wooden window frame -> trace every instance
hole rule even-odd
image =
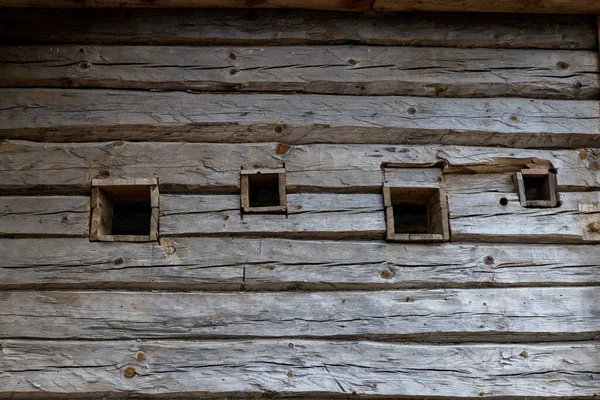
[[[519,172],[516,172],[513,176],[513,180],[518,194],[521,206],[531,208],[550,208],[558,206],[557,184],[555,171],[548,169],[523,169]],[[542,178],[548,178],[548,188],[550,196],[550,200],[528,200],[526,194],[525,180],[527,177]]]
[[[158,240],[159,198],[158,180],[155,178],[140,178],[136,179],[92,179],[92,191],[90,204],[91,208],[91,220],[89,237],[90,241],[121,242],[150,242]],[[110,233],[112,228],[112,197],[122,195],[127,197],[127,191],[142,191],[148,189],[151,208],[149,235],[114,235]]]
[[[242,169],[241,172],[241,183],[240,181],[241,192],[240,196],[241,208],[244,213],[287,213],[287,207],[286,180],[285,168],[278,168],[274,169],[264,168],[260,168],[256,169]],[[250,204],[250,175],[260,175],[278,175],[279,206],[268,206],[252,207]]]
[[[445,187],[441,170],[433,168],[391,168],[383,171],[390,171],[397,176],[393,179],[387,180],[387,174],[382,187],[386,222],[386,240],[392,242],[442,242],[450,240],[448,205]],[[429,221],[430,230],[435,230],[435,233],[395,233],[393,191],[414,192],[420,200],[416,204],[425,204],[428,208],[428,219],[432,214],[431,206],[437,207],[435,221]],[[435,199],[437,206],[430,204],[431,198]],[[421,201],[427,197],[428,201]],[[432,224],[436,226],[432,229]]]

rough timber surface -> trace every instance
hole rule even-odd
[[[92,243],[87,239],[0,239],[0,253],[3,257],[0,267],[0,289],[58,288],[167,289],[204,289],[239,290],[242,286],[248,290],[332,290],[458,287],[476,287],[600,285],[600,245],[477,244],[391,244],[380,241],[308,241],[266,238],[204,238],[162,238],[160,243]]]
[[[570,49],[597,50],[596,17],[591,15],[546,15],[438,13],[396,13],[380,15],[293,10],[270,10],[126,9],[58,9],[3,9],[0,18],[0,44],[61,43],[139,45],[252,45],[318,45],[351,44],[460,47]],[[24,25],[28,29],[17,29]]]
[[[44,398],[54,394],[66,394],[76,387],[81,394],[144,394],[149,395],[181,393],[212,395],[267,395],[271,393],[309,395],[338,394],[416,396],[447,396],[451,398],[478,398],[484,396],[496,398],[524,398],[537,398],[541,392],[545,398],[590,398],[598,391],[597,382],[590,377],[598,375],[599,342],[581,342],[538,344],[489,344],[433,345],[390,343],[363,341],[284,340],[264,339],[225,341],[108,341],[96,342],[74,341],[42,341],[2,340],[3,367],[0,373],[0,384],[7,394]]]
[[[62,237],[75,236],[87,236],[89,228],[89,198],[77,196],[21,196],[17,197],[9,196],[0,196],[0,236],[46,237],[51,236]]]
[[[240,167],[281,168],[285,162],[288,193],[295,190],[310,191],[361,192],[380,193],[383,179],[382,162],[404,167],[445,166],[444,173],[487,173],[516,172],[525,167],[557,168],[558,191],[577,191],[598,190],[600,186],[600,165],[598,159],[599,149],[563,150],[542,150],[432,145],[428,146],[380,145],[333,145],[325,144],[290,146],[279,143],[237,144],[163,143],[130,143],[126,142],[54,144],[17,141],[0,141],[0,192],[37,192],[41,190],[53,193],[89,193],[91,179],[98,177],[125,178],[159,178],[160,192],[219,192],[239,193]]]
[[[0,338],[99,339],[258,337],[311,337],[380,338],[427,341],[504,341],[589,340],[600,337],[600,292],[597,287],[550,287],[546,288],[510,288],[406,290],[402,291],[266,292],[138,292],[106,291],[0,291]]]
[[[238,195],[165,195],[161,197],[160,234],[166,236],[216,236],[229,235],[270,236],[306,238],[361,238],[366,239],[383,238],[386,230],[382,194],[317,194],[303,193],[288,195],[288,215],[241,214],[240,209],[240,200]],[[600,215],[591,214],[592,220],[583,223],[579,204],[600,204],[600,192],[576,193],[562,193],[560,208],[523,208],[516,193],[489,192],[462,194],[453,194],[449,187],[448,203],[450,212],[451,241],[491,242],[570,243],[600,242],[600,237],[587,235],[589,223],[600,222]],[[507,206],[500,203],[502,198],[509,200]]]
[[[209,142],[260,142],[280,140],[290,144],[321,142],[345,143],[432,144],[551,148],[574,148],[598,145],[600,135],[600,112],[597,101],[541,100],[502,98],[476,99],[379,96],[335,96],[312,94],[206,94],[178,92],[147,92],[127,90],[35,89],[1,89],[0,94],[0,119],[5,121],[0,128],[0,139],[19,139],[61,142],[79,141],[136,140]]]
[[[160,234],[165,236],[224,235],[248,235],[323,238],[349,238],[356,237],[365,239],[382,238],[385,230],[385,219],[382,196],[377,194],[288,194],[287,214],[243,214],[240,210],[240,195],[167,195],[161,196]]]
[[[525,208],[520,205],[518,195],[514,193],[477,193],[449,195],[448,199],[449,207],[449,215],[453,241],[519,242],[540,243],[569,243],[600,242],[600,234],[588,235],[590,222],[600,222],[600,214],[593,215],[594,221],[583,222],[583,215],[580,211],[579,204],[600,204],[600,191],[586,193],[562,193],[560,196],[561,206],[553,208]],[[505,206],[499,202],[503,198],[508,201]]]
[[[428,47],[353,46],[208,47],[46,45],[41,46],[0,47],[0,87],[85,87],[119,89],[146,89],[249,92],[296,92],[353,95],[389,95],[435,97],[517,97],[545,99],[596,99],[600,93],[598,51],[517,50],[509,49],[468,49]]]

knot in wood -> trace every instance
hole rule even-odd
[[[595,232],[600,232],[600,222],[593,222],[589,224],[589,227],[590,231]]]
[[[124,371],[124,376],[128,379],[129,379],[133,378],[136,374],[135,368],[131,367],[127,367]]]
[[[140,361],[145,361],[146,359],[146,355],[142,352],[138,352],[136,355],[137,360]]]

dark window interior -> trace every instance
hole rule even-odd
[[[279,187],[279,174],[257,174],[255,175],[248,175],[249,183],[249,207],[264,207],[279,206],[280,204]]]
[[[399,204],[393,205],[394,227],[395,233],[430,233],[429,227],[428,204],[421,204],[401,203]]]
[[[151,205],[150,198],[146,199],[113,199],[112,214],[112,235],[150,235]]]
[[[525,189],[525,195],[527,200],[551,200],[550,190],[549,183],[549,179],[548,175],[540,177],[532,176],[523,176],[523,178]]]

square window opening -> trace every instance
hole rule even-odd
[[[150,235],[151,211],[151,203],[149,198],[147,199],[114,199],[112,207],[112,224],[111,235]]]
[[[527,200],[536,200],[534,201],[542,200],[549,201],[551,200],[551,196],[549,180],[549,174],[544,176],[523,176],[523,178],[525,189],[525,195]]]
[[[252,175],[248,175],[249,183],[248,181],[249,199],[249,207],[277,207],[280,205],[279,184],[279,174],[254,174]]]
[[[402,204],[393,205],[394,227],[394,233],[431,233],[429,227],[429,216],[427,204],[422,204],[400,203]]]
[[[523,207],[556,207],[558,204],[558,196],[556,188],[556,170],[550,169],[524,169],[512,175],[520,202]]]
[[[156,241],[158,237],[158,184],[156,179],[137,179],[133,180],[119,179],[112,180],[92,180],[92,186],[90,236],[90,241],[106,241],[141,242]]]
[[[440,187],[394,187],[384,186],[384,199],[387,225],[386,234],[387,240],[401,242],[415,241],[420,242],[437,242],[449,240],[447,203],[444,189]]]

